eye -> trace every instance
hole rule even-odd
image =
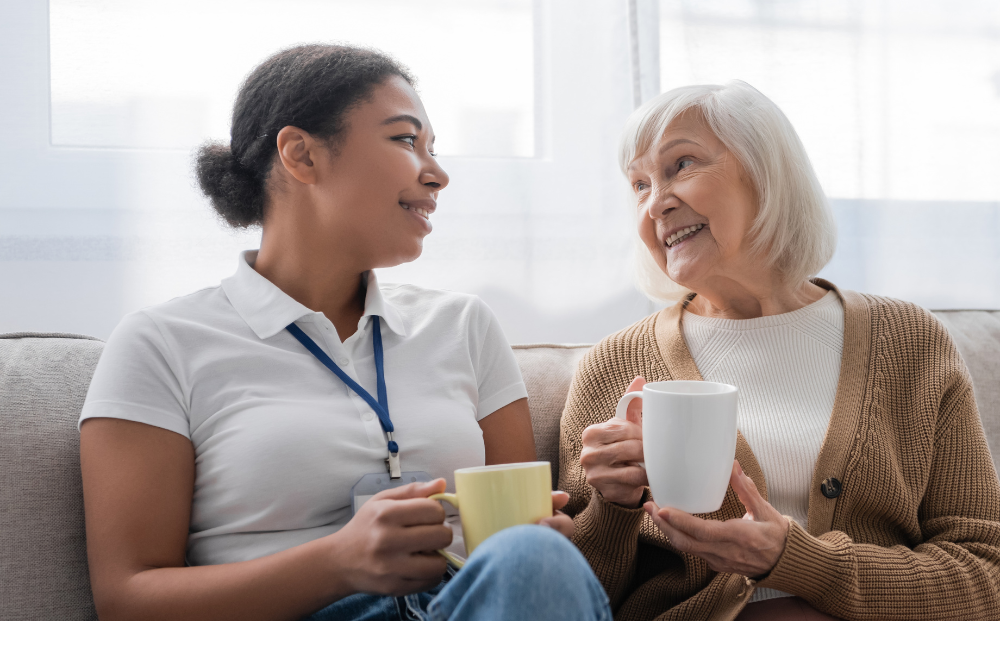
[[[416,139],[416,135],[409,134],[405,135],[400,135],[391,138],[396,141],[400,141],[406,143],[411,147],[415,146]]]
[[[678,161],[677,165],[679,171],[693,164],[694,160],[690,158],[685,157]]]
[[[633,184],[633,188],[635,192],[640,193],[644,191],[649,189],[649,184],[642,182],[637,182]]]

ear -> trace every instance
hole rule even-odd
[[[282,165],[293,178],[305,184],[314,184],[318,181],[313,156],[319,147],[317,142],[309,133],[294,126],[286,126],[277,133],[277,145],[278,155]]]

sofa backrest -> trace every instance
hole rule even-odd
[[[528,391],[528,399],[538,460],[550,461],[554,489],[557,485],[559,473],[559,436],[561,415],[565,405],[570,383],[580,360],[591,346],[586,345],[533,344],[512,346]]]
[[[79,436],[76,423],[103,343],[96,339],[68,334],[0,333],[0,620],[61,619],[96,619],[91,593],[87,562],[79,456]]]
[[[79,434],[75,425],[103,344],[98,340],[70,334],[0,334],[0,620],[31,619],[95,619],[87,566],[79,458]],[[559,423],[572,375],[589,346],[543,345],[513,346],[527,386],[538,459],[551,461],[554,483],[559,477]],[[970,369],[981,414],[995,462],[1000,469],[1000,311],[953,311],[936,313],[949,328]]]

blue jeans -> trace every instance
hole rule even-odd
[[[611,620],[612,616],[607,596],[586,560],[571,542],[551,528],[528,525],[510,528],[493,535],[478,547],[461,570],[452,570],[439,585],[429,591],[397,598],[365,594],[350,595],[320,610],[303,620]]]

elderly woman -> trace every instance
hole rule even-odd
[[[797,134],[779,108],[751,86],[735,81],[727,86],[691,86],[670,91],[650,101],[630,117],[621,142],[620,163],[636,198],[639,280],[649,296],[677,303],[599,342],[580,363],[562,420],[560,485],[569,492],[577,529],[574,539],[604,584],[618,619],[1000,619],[1000,490],[979,417],[968,372],[945,328],[928,312],[910,303],[843,290],[814,276],[834,253],[835,229],[830,210]],[[730,488],[719,511],[699,517],[653,504],[642,462],[641,406],[634,400],[627,421],[613,418],[618,398],[651,380],[704,380],[734,384],[740,389],[739,432]]]

